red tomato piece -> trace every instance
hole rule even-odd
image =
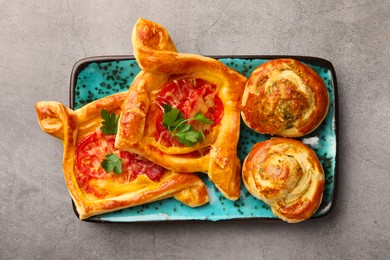
[[[78,169],[82,174],[90,177],[101,178],[107,174],[101,166],[102,161],[106,155],[111,153],[115,150],[114,145],[115,139],[115,135],[105,135],[101,132],[94,132],[93,134],[89,135],[83,139],[77,144],[76,153],[76,165]]]
[[[127,173],[130,174],[130,179],[134,179],[139,175],[144,174],[148,176],[151,180],[155,181],[159,181],[164,174],[165,170],[164,168],[142,157],[143,156],[136,155],[132,153],[124,151],[120,151],[120,156],[122,159],[122,163]]]
[[[143,174],[147,175],[152,181],[159,181],[165,172],[164,168],[149,161],[141,156],[125,151],[120,151],[114,147],[115,139],[115,135],[104,135],[102,132],[98,131],[87,136],[77,144],[75,159],[76,159],[76,167],[82,175],[78,178],[82,185],[86,183],[89,178],[104,178],[110,175],[102,168],[101,163],[108,154],[114,153],[122,159],[122,172],[120,175],[126,174],[130,175],[130,180],[135,179],[138,175]]]
[[[217,93],[217,86],[202,79],[184,78],[183,79],[171,81],[165,84],[162,88],[156,100],[160,107],[162,108],[156,119],[157,138],[165,145],[170,146],[174,145],[178,146],[182,146],[168,131],[164,126],[162,122],[164,104],[167,104],[174,108],[176,108],[181,111],[184,118],[190,118],[195,116],[199,112],[214,122],[212,126],[206,125],[202,126],[206,135],[211,131],[212,127],[218,124],[222,118],[223,114],[223,104]],[[196,122],[192,122],[191,125],[197,130],[198,127]]]

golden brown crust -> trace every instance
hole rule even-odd
[[[177,53],[175,47],[166,30],[162,26],[144,19],[139,19],[134,28],[132,38],[135,57],[142,70],[133,82],[130,88],[129,94],[122,107],[122,115],[119,125],[119,129],[115,144],[117,148],[130,151],[139,154],[156,163],[166,168],[177,171],[188,172],[197,171],[207,173],[209,177],[227,198],[234,200],[240,196],[240,163],[237,157],[236,149],[239,136],[241,98],[246,81],[245,77],[216,60],[198,55]],[[197,144],[192,147],[168,147],[155,140],[153,133],[155,129],[156,113],[156,97],[165,82],[181,78],[192,78],[205,80],[217,86],[217,94],[223,104],[223,116],[218,126],[213,128],[212,134],[201,144]],[[200,155],[195,157],[184,156],[200,150]]]
[[[308,66],[294,59],[275,59],[261,65],[253,71],[246,85],[242,101],[242,116],[245,123],[251,128],[260,133],[288,137],[299,137],[309,133],[318,127],[325,117],[327,113],[329,105],[329,95],[325,84],[321,77],[312,69]]]
[[[308,147],[298,140],[286,138],[272,138],[272,139],[255,144],[244,162],[242,174],[244,184],[250,193],[255,197],[270,205],[273,213],[280,218],[288,222],[293,223],[299,222],[310,218],[318,208],[321,202],[324,188],[324,173],[321,165],[315,153]]]
[[[90,133],[101,127],[101,120],[100,113],[102,109],[108,110],[110,112],[118,111],[125,98],[128,96],[127,93],[119,93],[96,101],[88,104],[78,110],[74,111],[57,102],[45,101],[36,103],[36,110],[38,117],[39,124],[44,131],[62,140],[64,147],[63,168],[66,184],[78,211],[80,219],[85,219],[92,216],[159,200],[170,197],[174,197],[189,206],[194,207],[202,205],[208,202],[209,198],[207,192],[207,187],[197,175],[192,173],[178,173],[167,169],[160,181],[152,181],[145,175],[139,175],[136,179],[126,183],[119,183],[109,179],[100,180],[95,182],[101,189],[105,191],[105,195],[98,197],[88,193],[78,182],[76,176],[75,161],[76,145],[79,140]]]

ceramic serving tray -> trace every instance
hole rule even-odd
[[[148,204],[92,217],[86,221],[103,222],[126,222],[196,220],[209,221],[232,220],[276,220],[269,206],[254,197],[241,184],[241,197],[236,201],[227,200],[208,179],[206,174],[199,173],[207,185],[210,199],[209,204],[196,208],[191,208],[174,199],[168,199]],[[329,61],[320,58],[296,56],[220,56],[214,57],[233,69],[249,77],[253,70],[262,63],[275,58],[294,58],[312,67],[324,80],[330,95],[330,105],[328,114],[322,124],[313,132],[303,137],[298,139],[312,148],[316,153],[325,171],[325,188],[321,205],[312,218],[317,218],[325,216],[330,212],[335,200],[336,189],[337,121],[337,85],[335,71],[332,65]],[[75,64],[72,71],[70,89],[70,105],[71,109],[77,109],[90,102],[108,95],[127,90],[140,70],[136,61],[133,56],[106,56],[88,58],[81,60]],[[238,147],[238,157],[243,161],[255,143],[269,139],[270,135],[264,135],[254,132],[241,121],[240,136]]]

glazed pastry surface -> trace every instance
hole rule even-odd
[[[236,200],[240,195],[240,162],[237,156],[237,145],[239,136],[241,99],[246,81],[245,77],[216,60],[198,55],[178,53],[166,29],[160,25],[144,19],[139,19],[134,27],[132,37],[135,58],[142,70],[133,81],[122,107],[122,112],[115,147],[136,153],[168,169],[183,172],[200,172],[207,173],[210,179],[227,199]],[[193,145],[185,145],[179,142],[177,138],[173,137],[161,121],[164,116],[166,105],[179,109],[184,118],[188,119],[200,112],[213,122],[209,125],[190,122],[192,128],[203,133],[205,138]]]
[[[254,130],[260,133],[280,136],[285,137],[299,137],[307,134],[313,131],[321,124],[327,113],[329,105],[329,95],[325,84],[321,77],[312,69],[308,66],[294,59],[276,59],[267,62],[256,68],[250,76],[246,85],[242,101],[242,116],[245,123]]]
[[[252,195],[268,204],[275,215],[285,221],[292,223],[300,222],[309,218],[315,213],[321,202],[324,189],[324,171],[315,153],[307,146],[298,140],[287,138],[272,138],[272,139],[255,144],[249,154],[244,161],[242,175],[245,186]]]
[[[206,186],[200,178],[194,173],[180,173],[165,169],[137,155],[114,149],[115,135],[102,133],[100,129],[102,125],[101,111],[104,110],[119,115],[120,107],[127,96],[127,91],[100,99],[74,111],[57,102],[49,101],[44,101],[36,103],[36,110],[41,128],[47,133],[61,140],[64,146],[63,169],[66,184],[77,209],[80,219],[85,219],[100,214],[147,203],[171,197],[175,198],[189,206],[194,207],[207,203],[209,199]],[[121,158],[123,171],[119,174],[105,172],[101,166],[101,162],[105,155],[104,151],[115,154]]]

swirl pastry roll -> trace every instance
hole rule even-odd
[[[110,114],[109,119],[115,119],[120,112],[120,107],[127,95],[127,91],[103,98],[88,104],[77,110],[72,110],[57,102],[51,101],[44,101],[36,103],[36,110],[40,127],[47,133],[61,140],[64,146],[63,163],[63,171],[67,187],[76,207],[80,219],[85,219],[97,215],[172,197],[191,207],[196,207],[207,203],[209,199],[206,185],[195,173],[180,173],[168,170],[147,160],[141,156],[114,148],[115,134],[102,127],[108,122],[102,122],[103,110]],[[109,170],[108,164],[116,167]]]
[[[316,155],[311,149],[301,142],[297,140],[288,138],[273,138],[269,140],[255,144],[249,154],[244,161],[242,174],[244,185],[253,196],[263,201],[269,205],[275,215],[285,221],[292,223],[300,222],[309,218],[313,215],[321,203],[324,187],[324,171]]]
[[[321,124],[327,113],[329,105],[329,95],[325,84],[321,77],[312,69],[308,66],[294,59],[276,59],[265,63],[256,68],[248,79],[243,96],[242,103],[242,117],[247,126],[260,133],[280,136],[285,137],[299,137],[307,134],[313,131]]]

